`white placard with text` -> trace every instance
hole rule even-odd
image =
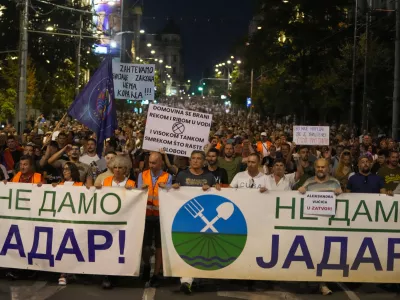
[[[198,150],[203,151],[208,142],[209,134],[212,121],[212,114],[203,113],[175,108],[160,105],[150,104],[148,112],[144,139],[143,146],[144,150],[158,151],[163,148],[166,153],[189,157],[193,150]]]
[[[112,66],[115,98],[118,99],[141,100],[154,100],[154,88],[155,68],[155,64],[137,64],[121,63],[113,60]]]
[[[304,214],[307,215],[335,215],[336,211],[336,197],[334,193],[330,192],[307,192],[305,196],[304,203]]]
[[[298,145],[324,145],[329,146],[329,126],[293,126],[293,141]]]

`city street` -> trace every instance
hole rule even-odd
[[[263,282],[258,282],[255,286],[255,291],[248,292],[245,282],[229,280],[220,280],[216,281],[204,280],[199,288],[194,288],[193,294],[189,296],[178,293],[179,285],[177,279],[166,279],[160,288],[143,288],[144,284],[139,279],[121,278],[118,282],[118,286],[111,290],[102,290],[100,284],[102,278],[98,277],[85,282],[86,278],[79,278],[78,282],[69,284],[65,287],[61,287],[56,284],[56,277],[46,278],[47,274],[43,277],[39,276],[38,280],[27,281],[23,280],[13,282],[5,280],[0,280],[0,300],[67,300],[71,299],[102,300],[114,299],[123,300],[134,299],[153,300],[164,300],[197,299],[219,300],[230,299],[276,300],[285,299],[289,300],[304,299],[322,299],[327,297],[314,292],[304,284],[292,283],[276,283],[272,287]],[[328,299],[372,300],[399,299],[399,295],[389,286],[369,284],[353,284],[329,283],[330,288],[335,292]]]

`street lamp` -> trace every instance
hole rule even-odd
[[[143,34],[145,33],[145,30],[141,29],[143,30],[140,30],[140,33]]]
[[[153,44],[149,43],[148,42],[147,47],[151,47],[152,45]]]
[[[151,54],[155,54],[156,52],[157,51],[153,50],[152,49]]]
[[[242,63],[241,60],[236,60],[238,61],[235,63],[240,64]]]
[[[234,59],[234,56],[231,56],[231,59]]]
[[[229,60],[228,59],[227,64],[231,64],[232,62],[233,61]]]
[[[257,29],[260,30],[263,28],[260,26],[258,26]]]
[[[219,72],[219,69],[217,68],[216,67],[215,72]]]
[[[163,62],[163,60],[159,60],[159,63],[162,64]]]
[[[188,83],[192,82],[190,81],[192,80],[187,80]]]

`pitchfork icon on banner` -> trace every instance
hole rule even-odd
[[[195,218],[199,217],[207,225],[199,232],[206,232],[210,228],[214,233],[218,233],[217,229],[213,225],[221,218],[225,220],[229,219],[232,215],[234,211],[234,207],[232,203],[228,202],[223,203],[219,205],[216,209],[217,215],[210,221],[203,215],[204,209],[196,199],[189,202],[184,206],[187,211]]]

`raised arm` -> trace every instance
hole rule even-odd
[[[48,164],[52,164],[56,161],[66,152],[71,148],[71,145],[66,145],[66,146],[51,156],[48,160]]]

